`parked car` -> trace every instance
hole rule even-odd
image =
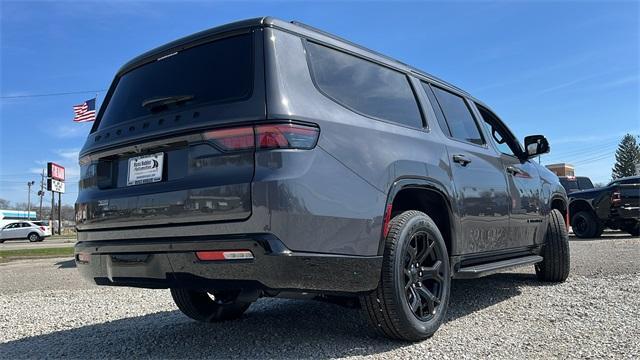
[[[584,191],[574,192],[569,195],[570,203],[571,224],[574,234],[580,238],[588,238],[599,237],[605,228],[620,229],[634,236],[640,236],[640,176],[633,176],[615,180],[604,187]]]
[[[475,278],[516,266],[533,265],[540,281],[562,282],[569,274],[569,253],[565,220],[567,195],[555,175],[531,159],[550,150],[546,139],[540,135],[526,136],[523,146],[490,108],[464,91],[412,67],[303,24],[263,18],[232,23],[180,39],[135,58],[118,71],[80,155],[81,175],[76,210],[78,241],[75,250],[77,267],[84,277],[100,285],[169,288],[178,308],[190,318],[207,322],[238,318],[258,297],[348,297],[358,299],[374,328],[387,337],[416,341],[431,336],[445,319],[452,278]]]
[[[559,179],[561,184],[569,195],[571,192],[591,189],[595,188],[594,186],[590,179],[591,178],[580,176],[560,176]]]
[[[27,239],[31,242],[37,242],[42,241],[48,236],[45,227],[36,225],[35,223],[27,221],[21,221],[6,225],[0,229],[0,243],[7,240],[18,239]]]
[[[32,223],[42,228],[46,237],[48,237],[52,235],[52,231],[50,226],[48,225],[50,224],[49,221],[44,220],[41,220],[37,221],[32,221]]]

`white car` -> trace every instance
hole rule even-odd
[[[40,227],[44,232],[44,237],[48,237],[52,235],[52,228],[49,226],[50,222],[48,221],[31,221],[31,223],[35,224],[35,225]]]
[[[44,238],[48,236],[46,232],[46,227],[37,225],[31,222],[25,221],[21,221],[5,225],[0,231],[0,243],[10,239],[27,239],[32,242],[36,242],[44,240]]]

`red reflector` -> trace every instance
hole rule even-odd
[[[222,251],[197,251],[196,256],[199,260],[204,261],[212,261],[235,260],[245,260],[254,258],[252,252],[248,250],[224,250]]]
[[[240,127],[238,128],[232,128],[208,131],[203,134],[204,138],[208,140],[212,140],[219,146],[226,150],[241,150],[253,148],[255,146],[254,139],[254,131],[253,127]]]
[[[387,238],[386,237],[388,233],[389,229],[389,224],[391,219],[392,205],[393,204],[388,204],[384,215],[383,228],[383,237]]]

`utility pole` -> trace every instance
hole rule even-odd
[[[61,235],[61,219],[62,221],[61,214],[61,192],[58,192],[58,234]]]
[[[35,184],[35,181],[29,181],[28,183],[27,181],[28,191],[28,204],[27,215],[27,219],[32,220],[30,219],[31,201],[30,193],[31,191],[31,186]]]
[[[43,168],[41,175],[41,179],[40,190],[38,194],[40,198],[39,209],[39,217],[40,219],[44,219],[43,213],[42,212],[43,198],[45,194],[44,188],[45,184],[45,171]]]

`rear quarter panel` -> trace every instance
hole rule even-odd
[[[277,119],[292,119],[312,122],[319,125],[321,130],[317,148],[305,156],[295,168],[303,172],[295,176],[285,176],[285,169],[281,175],[273,173],[264,185],[269,191],[278,189],[277,198],[270,198],[268,206],[272,212],[271,230],[292,249],[310,249],[314,251],[369,255],[376,255],[382,232],[382,219],[388,194],[393,183],[401,178],[431,179],[448,192],[447,196],[453,196],[447,151],[437,132],[421,129],[415,129],[373,119],[353,112],[320,93],[313,82],[307,62],[302,38],[277,29],[265,29],[265,50],[268,118]],[[270,157],[279,158],[278,153],[257,156],[256,182],[263,181],[261,172]],[[276,206],[276,202],[283,202],[288,206]],[[296,161],[292,155],[287,155],[287,160]]]

